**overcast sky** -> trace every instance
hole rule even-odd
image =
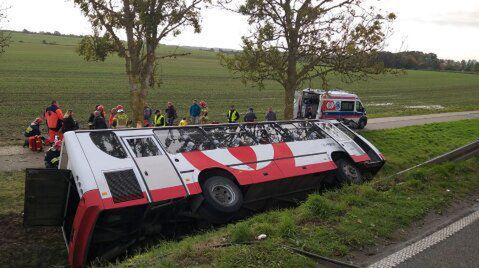
[[[386,11],[396,12],[398,18],[394,24],[394,33],[388,43],[387,50],[391,51],[416,50],[436,53],[440,58],[463,59],[479,59],[479,0],[385,0],[369,0]],[[11,7],[8,13],[9,21],[5,29],[21,30],[26,29],[32,31],[58,31],[62,33],[85,34],[91,33],[90,25],[74,5],[72,0],[0,0],[0,2]],[[240,37],[248,32],[248,26],[244,18],[226,11],[215,9],[211,9],[203,11],[203,32],[195,35],[192,31],[186,31],[178,37],[170,38],[162,43],[195,46],[232,48],[239,49],[241,44]]]

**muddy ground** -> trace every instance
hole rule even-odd
[[[26,168],[39,168],[44,167],[43,158],[44,160],[44,151],[41,152],[35,152],[31,151],[27,148],[23,148],[22,146],[4,146],[0,148],[0,171],[10,171],[23,170]],[[44,150],[48,150],[48,147],[44,147]]]

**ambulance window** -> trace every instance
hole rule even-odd
[[[92,132],[89,134],[92,141],[100,150],[114,157],[121,158],[126,158],[127,154],[125,150],[121,144],[117,136],[113,132],[109,131],[103,131],[99,132]]]
[[[157,146],[151,137],[147,137],[149,138],[136,138],[128,139],[127,142],[133,152],[137,158],[141,157],[145,157],[156,156],[161,154]]]
[[[254,139],[249,132],[246,131],[238,125],[221,125],[219,126],[211,126],[203,127],[203,130],[208,134],[210,138],[213,142],[218,148],[231,148],[235,147],[257,145]]]
[[[342,101],[341,104],[341,111],[354,111],[354,102],[352,101]]]
[[[360,101],[356,101],[356,111],[360,112],[364,112],[364,107],[363,107],[361,102]]]

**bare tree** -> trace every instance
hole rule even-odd
[[[166,36],[178,36],[185,27],[192,27],[196,33],[200,32],[200,11],[202,3],[208,2],[208,0],[74,0],[91,22],[95,35],[84,38],[79,47],[79,53],[84,56],[86,60],[104,60],[111,53],[116,53],[125,59],[125,67],[128,78],[134,117],[138,127],[143,123],[143,108],[149,90],[154,84],[155,68],[159,58],[156,53],[159,44]],[[126,41],[121,40],[126,37]]]
[[[7,13],[6,15],[7,9],[8,8],[0,8],[0,55],[4,53],[6,48],[8,47],[11,41],[11,34],[8,32],[6,32],[1,29],[7,18]]]
[[[333,73],[339,74],[345,81],[349,82],[361,79],[365,79],[374,74],[382,73],[386,71],[380,63],[375,60],[375,53],[382,49],[389,30],[389,23],[395,19],[395,14],[381,14],[380,10],[365,6],[364,0],[245,0],[238,5],[238,1],[224,0],[219,3],[225,8],[246,16],[251,27],[251,34],[243,37],[243,51],[233,56],[221,55],[222,64],[232,71],[234,75],[240,77],[245,83],[249,81],[263,87],[263,80],[273,80],[279,83],[285,89],[284,108],[284,118],[292,118],[293,112],[294,92],[300,88],[304,82],[319,77],[323,83],[323,88],[327,89],[327,76]]]

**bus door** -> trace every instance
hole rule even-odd
[[[124,142],[130,154],[142,175],[150,193],[153,202],[177,198],[185,197],[187,194],[185,187],[177,171],[168,157],[159,145],[153,135],[147,135],[145,136],[123,137]]]

